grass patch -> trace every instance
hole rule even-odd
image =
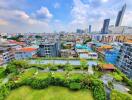
[[[49,88],[38,90],[36,90],[26,86],[22,86],[24,87],[21,87],[12,91],[11,92],[8,97],[4,100],[94,100],[92,94],[89,90],[85,90],[85,89],[77,91],[71,91],[68,89],[63,87],[51,86]]]
[[[72,79],[77,80],[75,79],[80,79],[80,80],[84,79],[84,75],[83,74],[79,74],[75,73],[73,75],[71,72],[69,76],[71,76],[68,78]]]
[[[45,79],[49,77],[50,73],[46,72],[48,73],[40,72],[36,75],[35,74],[35,78],[40,79]]]

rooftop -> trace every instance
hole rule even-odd
[[[100,67],[103,69],[108,70],[114,70],[115,68],[113,64],[104,64]]]
[[[24,47],[26,48],[22,48],[17,51],[27,52],[31,52],[36,50],[38,49],[34,48]]]

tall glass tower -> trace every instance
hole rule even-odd
[[[110,19],[105,19],[104,22],[103,27],[101,31],[101,34],[108,34],[108,29],[110,21]]]
[[[92,27],[93,26],[89,25],[89,29],[88,32],[91,33],[91,29]]]
[[[124,5],[120,11],[119,10],[118,15],[116,21],[115,26],[120,26],[122,22],[123,17],[126,9],[126,4],[124,4]]]

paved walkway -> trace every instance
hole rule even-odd
[[[97,66],[97,62],[93,61],[89,62],[88,63],[88,73],[90,74],[94,74],[93,67],[93,65]]]
[[[88,73],[90,74],[94,74],[94,72],[92,66],[89,66],[88,69]]]
[[[125,93],[123,92],[127,93],[129,90],[130,89],[126,86],[120,83],[113,83],[114,88],[115,90]]]
[[[106,74],[104,75],[100,78],[102,81],[103,81],[105,89],[106,95],[107,100],[111,100],[110,99],[111,90],[107,87],[108,82],[113,80],[113,77],[109,76],[111,75]]]

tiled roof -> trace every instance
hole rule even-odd
[[[31,52],[37,50],[36,48],[30,48],[26,47],[19,50],[20,51],[27,52]]]

